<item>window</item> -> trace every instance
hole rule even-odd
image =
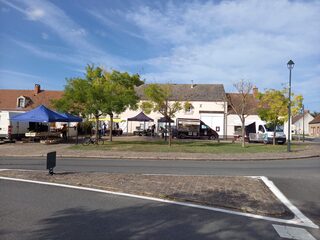
[[[265,130],[262,125],[259,125],[259,127],[258,131],[264,133],[265,131]]]
[[[25,98],[21,97],[18,98],[17,107],[22,108],[26,107],[25,106]]]
[[[242,127],[240,126],[234,126],[234,135],[241,135],[242,133]]]

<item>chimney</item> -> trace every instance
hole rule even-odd
[[[40,88],[40,84],[35,84],[34,91],[34,95],[36,95],[40,93],[41,89]]]
[[[257,98],[259,93],[258,89],[255,85],[252,90],[253,94],[254,97]]]

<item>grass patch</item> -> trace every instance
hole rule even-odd
[[[94,145],[84,146],[80,144],[75,146],[72,146],[71,149],[78,150],[94,150],[117,151],[147,152],[173,152],[196,153],[229,153],[233,154],[244,153],[251,153],[272,152],[276,153],[281,152],[286,152],[288,146],[284,145],[275,145],[267,144],[269,145],[255,143],[247,144],[245,148],[242,148],[240,143],[220,143],[209,141],[173,141],[172,145],[170,148],[167,143],[162,140],[160,141],[112,141],[114,142],[105,141],[104,145]],[[291,149],[295,150],[301,149],[305,146],[299,146],[293,145]]]

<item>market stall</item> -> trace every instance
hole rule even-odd
[[[131,121],[143,122],[143,129],[141,129],[141,127],[138,128],[134,131],[133,132],[134,135],[138,135],[142,136],[143,135],[147,135],[146,122],[153,122],[154,120],[146,115],[142,112],[139,113],[139,114],[134,117],[130,118],[127,119],[127,135],[128,133],[128,122]],[[131,129],[132,131],[132,126]]]

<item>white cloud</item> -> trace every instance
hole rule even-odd
[[[26,10],[26,14],[28,18],[29,19],[35,21],[40,19],[44,17],[45,15],[45,11],[43,9],[37,8],[30,8]]]
[[[41,85],[42,89],[58,89],[62,87],[58,86],[58,85],[57,81],[51,81],[49,80],[47,75],[46,77],[32,74],[23,72],[16,71],[5,69],[0,69],[0,78],[2,79],[6,79],[6,82],[13,82],[18,85],[16,85],[18,89],[31,89],[35,86],[33,84],[37,83]],[[5,88],[5,82],[3,81],[1,82],[0,83],[0,88]]]
[[[138,27],[145,39],[156,48],[164,45],[168,46],[168,51],[152,58],[141,61],[149,66],[149,71],[144,75],[148,80],[163,82],[169,81],[178,82],[188,82],[192,81],[202,83],[224,83],[228,92],[233,90],[232,83],[241,79],[249,79],[261,89],[268,88],[280,88],[282,84],[288,81],[288,70],[285,63],[291,58],[296,62],[295,73],[295,80],[301,82],[307,82],[313,85],[298,84],[294,92],[303,92],[307,100],[313,95],[320,102],[316,92],[320,92],[320,87],[314,79],[320,74],[320,70],[314,67],[310,69],[310,65],[315,65],[320,55],[320,32],[316,30],[320,22],[320,1],[298,1],[276,0],[269,1],[265,0],[243,0],[241,1],[201,2],[195,1],[177,5],[171,2],[160,8],[155,9],[150,7],[144,6],[127,13],[126,18]],[[306,72],[310,74],[306,77]]]
[[[71,64],[79,65],[84,64],[84,58],[79,55],[73,54],[68,51],[65,50],[67,49],[62,49],[56,48],[52,51],[49,51],[46,49],[34,46],[34,45],[29,43],[17,40],[12,39],[12,43],[13,42],[24,49],[28,50],[32,55],[47,59],[54,60],[59,62],[63,62]]]
[[[111,55],[104,51],[95,44],[92,44],[87,38],[88,34],[87,30],[80,26],[74,21],[61,9],[49,1],[43,0],[29,0],[11,1],[1,0],[10,7],[18,11],[26,16],[28,20],[37,21],[41,23],[58,36],[66,43],[69,45],[68,52],[58,51],[52,46],[46,46],[44,49],[39,46],[21,41],[15,41],[19,46],[26,49],[37,56],[53,60],[75,64],[81,67],[89,63],[101,64],[114,67],[118,67],[123,63],[125,64],[127,61],[119,57]],[[42,33],[41,36],[44,40],[48,37],[47,33]]]
[[[122,18],[123,13],[118,11],[114,11],[109,9],[101,12],[98,10],[88,10],[88,13],[95,18],[101,23],[105,26],[110,28],[114,31],[119,31],[133,37],[141,39],[143,37],[142,36],[135,32],[130,30],[126,26],[119,22]],[[98,31],[98,35],[99,33],[101,36],[102,31]],[[112,20],[115,19],[117,20]]]
[[[75,47],[80,50],[87,51],[91,51],[95,53],[99,52],[98,48],[92,44],[90,44],[86,38],[87,34],[86,30],[80,26],[69,17],[63,10],[59,8],[55,5],[45,0],[31,0],[11,1],[1,0],[6,4],[11,7],[24,14],[28,20],[37,21],[43,24],[60,37],[64,41],[71,46]]]

